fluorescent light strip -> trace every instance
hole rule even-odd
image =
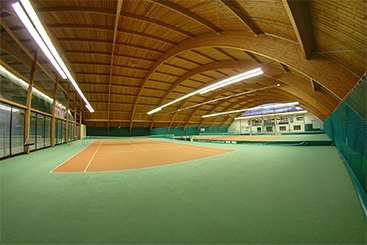
[[[45,30],[34,10],[32,6],[29,1],[30,0],[20,0],[22,4],[28,15],[32,21],[38,32],[49,49],[58,63],[62,68],[65,72],[65,67],[63,67],[63,65],[65,66],[60,57],[53,44],[52,43]],[[64,79],[66,79],[66,75],[60,74],[63,78]]]
[[[292,102],[290,103],[285,103],[273,105],[265,106],[261,106],[248,109],[250,110],[263,109],[274,108],[293,105],[297,105],[300,103],[298,102]]]
[[[11,5],[27,29],[39,46],[61,76],[66,80],[66,76],[59,65],[46,46],[42,39],[34,28],[32,24],[26,14],[23,10],[19,2],[15,3]]]
[[[283,107],[291,105],[297,105],[300,103],[298,102],[291,102],[293,103],[288,103],[276,105],[267,106],[250,108],[248,109],[234,110],[236,111],[223,112],[212,114],[207,115],[203,115],[202,118],[204,118],[216,116],[221,115],[234,113],[246,111],[261,109],[266,109],[270,108]]]
[[[164,115],[166,115],[180,111],[188,109],[190,109],[203,105],[218,101],[228,99],[235,97],[241,96],[242,95],[251,93],[264,90],[267,89],[276,87],[280,86],[280,84],[276,84],[278,85],[275,85],[264,87],[261,88],[248,91],[237,94],[232,95],[224,97],[223,97],[209,101],[193,105],[193,106],[186,107],[184,108],[169,112]]]
[[[52,60],[56,60],[57,67],[54,65],[62,77],[64,79],[68,78],[71,83],[86,104],[88,109],[91,113],[94,112],[92,107],[87,100],[77,84],[56,50],[46,32],[29,1],[30,0],[20,0],[24,8],[28,14],[31,19],[37,30],[34,29],[28,18],[19,4],[20,3],[13,4],[13,8],[15,9],[18,15],[36,41],[40,46],[52,63],[53,64]],[[42,44],[40,45],[37,41],[30,30],[32,28],[34,33],[35,31],[35,35],[39,37],[38,32],[42,38],[41,40]],[[44,41],[48,47],[45,47],[46,51],[41,47],[41,45],[45,46]],[[46,53],[51,51],[52,55],[50,54],[52,58],[49,57]],[[19,9],[18,10],[23,17],[22,19],[15,8]],[[28,26],[30,23],[30,28],[28,28],[25,22],[29,21]],[[59,66],[60,70],[57,68]]]
[[[246,119],[256,118],[260,117],[277,116],[286,115],[299,114],[303,114],[309,112],[306,110],[302,110],[304,111],[299,111],[283,113],[267,114],[258,115],[254,116],[240,117],[234,118],[235,120]]]
[[[25,89],[26,91],[29,85],[28,83],[17,77],[6,69],[6,68],[1,65],[0,66],[0,74],[4,76],[4,77],[8,77],[9,80],[17,81],[19,85]]]
[[[7,76],[9,80],[11,80],[24,89],[27,90],[29,86],[29,84],[23,80],[17,77],[1,65],[0,66],[0,74],[6,77]],[[52,104],[53,103],[53,99],[38,89],[34,87],[32,87],[32,92],[33,92],[39,96],[37,97],[43,98],[43,99],[48,101]],[[66,109],[66,107],[61,104],[57,102],[55,103],[61,107]]]
[[[161,110],[161,108],[159,107],[155,109],[149,112],[148,111],[148,115],[150,115],[156,112]]]
[[[263,74],[263,71],[260,69],[262,68],[259,68],[243,73],[234,77],[227,79],[226,79],[223,81],[212,85],[205,88],[200,91],[200,94],[203,94],[216,89],[241,81],[249,78]]]
[[[3,105],[0,104],[0,110],[3,110],[11,112],[12,110],[11,111],[12,107],[11,106]],[[13,106],[13,112],[18,112],[19,110],[14,108]]]
[[[150,115],[170,105],[187,98],[197,94],[200,93],[200,94],[208,92],[224,86],[226,86],[232,83],[246,79],[255,76],[259,75],[263,73],[261,69],[262,68],[257,68],[244,73],[243,73],[216,83],[209,86],[193,92],[186,95],[168,103],[155,109],[148,112],[147,114]]]

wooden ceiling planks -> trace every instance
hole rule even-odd
[[[233,102],[239,109],[241,100],[235,97],[227,102],[218,103],[216,109],[211,105],[205,105],[197,109],[186,110],[176,114],[149,116],[146,112],[220,79],[245,71],[236,65],[232,68],[215,67],[205,70],[199,70],[213,63],[248,61],[255,66],[276,68],[277,75],[289,83],[276,93],[258,93],[256,96],[249,94],[241,99],[255,104],[268,100],[287,100],[280,94],[293,93],[292,97],[304,101],[315,100],[307,105],[320,115],[338,102],[322,89],[312,93],[312,85],[309,74],[287,64],[286,59],[280,63],[265,51],[257,52],[219,44],[195,46],[209,32],[221,32],[218,37],[231,30],[237,30],[245,35],[259,33],[255,40],[260,45],[265,36],[270,36],[276,40],[291,40],[290,43],[297,44],[297,36],[282,1],[272,0],[257,1],[253,0],[200,0],[196,1],[166,0],[123,1],[116,32],[114,32],[117,1],[59,1],[31,0],[47,29],[57,40],[56,44],[69,64],[77,81],[97,113],[85,113],[87,126],[107,126],[110,117],[110,126],[153,126],[167,126],[188,125],[219,122],[215,120],[203,120],[199,117],[207,112],[224,110]],[[319,56],[339,64],[340,69],[357,77],[365,71],[366,55],[366,12],[365,1],[356,0],[352,1],[309,1],[313,33],[315,37],[316,52],[323,55]],[[269,78],[275,79],[272,74],[241,83],[244,88],[238,89],[234,86],[229,86],[227,93],[224,89],[191,98],[184,102],[167,107],[164,111],[173,111],[180,107],[202,102],[217,92],[227,95],[245,91],[257,84],[266,84]],[[16,16],[2,12],[2,17],[20,40],[33,52],[35,45],[27,32]],[[107,109],[109,76],[111,85],[110,116]],[[336,91],[339,96],[346,94],[348,85]],[[278,49],[274,51],[280,52],[280,46],[268,44],[267,50]],[[297,76],[300,80],[292,84],[290,74]],[[314,80],[320,84],[332,74],[320,76],[322,81]],[[317,63],[312,59],[304,63],[305,67]],[[299,84],[303,86],[305,93],[301,93],[296,89]],[[1,29],[1,37],[6,39],[6,31]],[[180,48],[190,42],[191,48]],[[53,70],[49,62],[45,62],[49,70]],[[114,46],[113,59],[111,63],[111,52]],[[325,70],[321,62],[319,70]],[[173,50],[183,50],[177,54]],[[251,28],[252,23],[258,30]],[[240,11],[234,11],[236,5]],[[201,71],[193,75],[194,70]],[[345,81],[346,84],[354,81]]]
[[[367,48],[367,41],[366,37],[367,27],[367,7],[365,1],[349,1],[331,2],[329,5],[322,1],[312,1],[310,4],[312,20],[314,28],[316,43],[318,51],[334,59],[347,67],[355,73],[360,76],[366,71]]]

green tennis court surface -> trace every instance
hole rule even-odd
[[[49,174],[51,170],[86,146],[80,146],[79,142],[74,142],[70,145],[63,145],[5,160],[0,162],[1,190],[1,244],[127,244],[131,243],[158,244],[172,244],[176,243],[195,244],[260,244],[366,244],[366,220],[347,171],[339,157],[336,148],[331,146],[294,147],[288,146],[271,146],[189,143],[195,145],[232,149],[239,149],[234,153],[172,165],[145,169],[114,172],[95,173]]]
[[[331,141],[330,137],[326,134],[296,134],[292,135],[285,135],[285,137],[284,138],[276,139],[275,141],[313,141]]]

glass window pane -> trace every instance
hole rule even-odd
[[[19,82],[19,80],[14,78],[14,76],[10,75],[2,69],[0,69],[0,84],[1,82],[0,91],[0,95],[1,97],[14,102],[18,103],[22,105],[26,105],[26,100],[28,85],[25,81],[24,83]]]
[[[37,114],[37,149],[43,148],[45,147],[44,142],[45,135],[44,130],[45,125],[44,124],[45,116],[41,114]]]
[[[38,92],[36,92],[38,91],[33,89],[32,92],[32,98],[31,107],[37,110],[47,113],[51,114],[52,112],[52,108],[53,100],[49,97],[42,93]]]
[[[46,116],[45,129],[45,147],[51,146],[51,119],[52,121],[51,117]]]
[[[61,144],[62,142],[62,124],[60,119],[57,119],[57,124],[58,128],[57,133],[57,144]]]
[[[58,119],[55,119],[55,123],[54,121],[55,125],[54,136],[54,144],[56,145],[57,144],[57,140],[58,126]]]
[[[73,132],[73,124],[71,123],[69,123],[68,130],[68,141],[72,141],[73,139],[72,140],[73,136],[72,138]]]
[[[19,108],[13,107],[12,112],[12,138],[11,142],[12,146],[12,154],[15,154],[24,152],[24,138],[25,110]]]
[[[79,139],[79,125],[76,125],[76,131],[75,135],[76,139]]]
[[[59,88],[57,90],[57,100],[61,102],[65,105],[66,105],[67,101],[66,99],[67,97],[64,91]]]
[[[68,116],[68,120],[70,121],[74,121],[74,117],[72,113],[69,111]]]
[[[50,97],[53,95],[54,91],[55,83],[43,70],[39,69],[37,69],[35,74],[34,83],[36,85],[40,88],[44,90]]]
[[[10,155],[10,119],[11,107],[6,104],[2,103],[0,103],[0,157],[2,157]]]
[[[65,121],[61,121],[62,124],[61,129],[62,127],[61,136],[61,143],[64,143],[65,141],[65,136],[66,130],[65,125]]]
[[[30,145],[30,150],[32,150],[36,149],[36,143],[37,145],[36,138],[36,131],[37,117],[36,113],[32,112],[31,111],[30,122],[30,131],[29,138],[27,142],[28,143],[35,143],[32,145]]]

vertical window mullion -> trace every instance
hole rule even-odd
[[[35,119],[36,117],[35,126],[35,149],[38,149],[37,142],[38,137],[37,132],[37,127],[38,113],[35,113]]]
[[[11,105],[10,115],[10,119],[9,130],[10,128],[9,133],[9,151],[11,156],[12,154],[12,116],[13,108]]]

